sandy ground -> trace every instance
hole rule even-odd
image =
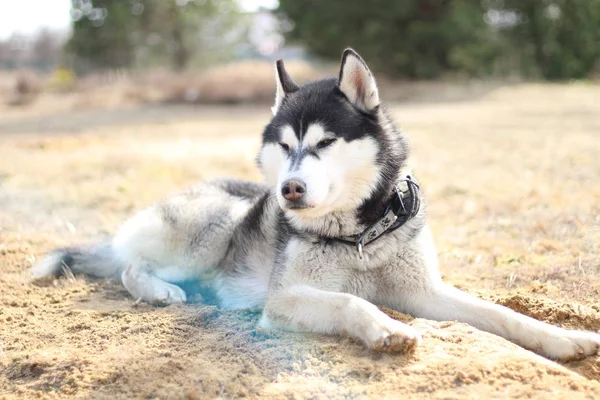
[[[131,213],[198,180],[222,176],[260,179],[253,162],[263,124],[268,120],[268,106],[256,110],[214,109],[182,112],[179,118],[120,118],[116,124],[109,112],[88,118],[66,114],[60,118],[31,120],[24,114],[5,120],[0,142],[0,398],[149,398],[241,398],[293,399],[380,398],[465,399],[490,398],[600,398],[600,356],[562,365],[542,358],[499,338],[457,322],[435,322],[392,314],[425,332],[423,343],[413,355],[378,354],[347,338],[255,330],[258,310],[222,310],[197,304],[159,308],[136,303],[118,283],[84,278],[49,280],[34,285],[27,281],[25,269],[54,246],[104,239]],[[458,102],[422,102],[392,106],[414,149],[413,166],[429,201],[429,219],[437,242],[444,278],[458,287],[544,321],[569,328],[600,331],[600,129],[599,88],[585,85],[522,85],[495,89],[482,97]]]

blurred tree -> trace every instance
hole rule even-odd
[[[60,60],[61,54],[61,50],[65,36],[43,27],[35,36],[31,45],[31,50],[35,66],[39,69],[46,70],[51,70],[57,66]]]
[[[128,1],[120,0],[73,0],[71,13],[73,21],[72,35],[67,44],[67,50],[76,57],[76,68],[82,70],[90,70],[96,68],[105,68],[128,67],[132,65],[134,58],[134,47],[131,38],[131,32],[138,28],[135,16],[131,12],[131,5]]]
[[[84,69],[141,66],[170,63],[175,69],[183,69],[201,53],[203,62],[232,51],[232,47],[243,33],[240,29],[236,0],[72,0],[73,33],[66,49],[77,58],[77,64],[82,65]],[[210,57],[205,57],[208,50],[214,50]]]
[[[61,32],[43,28],[31,37],[20,34],[14,34],[5,40],[0,42],[0,68],[30,68],[48,71],[56,67],[60,60],[65,39],[65,35]]]
[[[145,10],[140,14],[141,27],[136,36],[137,47],[141,50],[139,54],[140,61],[144,64],[151,63],[165,63],[165,57],[169,58],[172,66],[177,69],[183,69],[191,63],[198,65],[207,65],[228,59],[232,54],[236,45],[245,39],[247,24],[237,7],[237,0],[176,0],[135,0],[134,7]]]
[[[506,1],[491,3],[501,12],[515,14],[515,25],[506,30],[508,36],[518,47],[525,61],[536,65],[540,75],[546,79],[552,80],[578,78],[584,78],[596,68],[600,59],[600,0],[504,0]]]
[[[394,76],[401,75],[416,78],[428,78],[435,77],[452,67],[451,53],[456,46],[467,46],[481,38],[472,35],[474,30],[481,30],[485,24],[482,18],[483,10],[480,1],[420,0],[401,1],[373,0],[367,3],[361,0],[332,0],[328,1],[310,0],[280,0],[279,10],[293,22],[293,28],[288,35],[290,39],[302,42],[317,55],[329,58],[338,58],[342,49],[347,46],[352,46],[364,56],[376,70]],[[468,29],[460,24],[468,21]]]
[[[374,69],[392,76],[404,76],[414,78],[433,78],[447,71],[457,71],[475,75],[522,73],[526,75],[538,74],[547,79],[583,78],[595,70],[600,59],[600,0],[409,0],[399,1],[373,0],[367,3],[362,0],[279,0],[279,10],[284,18],[292,22],[292,28],[287,35],[288,39],[302,43],[316,55],[337,60],[343,47],[352,46],[366,58]]]
[[[5,68],[9,66],[10,58],[9,60],[10,48],[8,41],[4,41],[0,40],[0,68]]]
[[[0,42],[0,67],[10,69],[22,67],[25,65],[24,60],[26,52],[26,39],[18,34],[14,34],[5,40]]]

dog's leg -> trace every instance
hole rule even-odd
[[[149,303],[160,305],[178,304],[186,302],[186,294],[182,289],[175,285],[164,281],[153,275],[149,272],[151,269],[144,263],[130,264],[123,272],[121,277],[123,285],[135,299],[141,299]]]
[[[391,318],[382,312],[374,305],[363,299],[349,294],[325,291],[304,285],[296,285],[271,294],[267,301],[259,326],[268,329],[276,327],[286,330],[333,334],[348,334],[363,341],[367,346],[376,350],[394,352],[411,350],[420,342],[421,336],[419,332],[408,325]]]
[[[587,356],[596,354],[600,345],[600,335],[589,332],[568,330],[544,323],[516,312],[505,307],[474,297],[448,285],[440,284],[426,292],[413,296],[400,308],[417,317],[439,320],[455,320],[467,323],[477,328],[503,337],[521,346],[534,351],[549,358],[564,361],[583,358]]]

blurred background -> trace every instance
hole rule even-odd
[[[344,47],[353,46],[384,82],[436,80],[463,82],[477,80],[509,82],[528,80],[594,80],[600,76],[600,0],[374,0],[367,3],[362,0],[62,0],[38,0],[18,1],[0,0],[0,92],[6,105],[19,106],[32,104],[43,92],[62,93],[105,91],[110,86],[110,96],[99,94],[78,102],[78,107],[140,102],[194,102],[219,103],[270,102],[274,87],[271,62],[278,58],[286,58],[297,81],[305,81],[321,75],[323,71],[335,73],[332,61],[337,61]],[[392,100],[401,95],[392,90],[387,90]]]

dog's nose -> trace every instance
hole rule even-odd
[[[306,184],[300,180],[292,179],[284,182],[281,189],[281,192],[284,198],[287,200],[293,201],[302,199],[306,191]]]

